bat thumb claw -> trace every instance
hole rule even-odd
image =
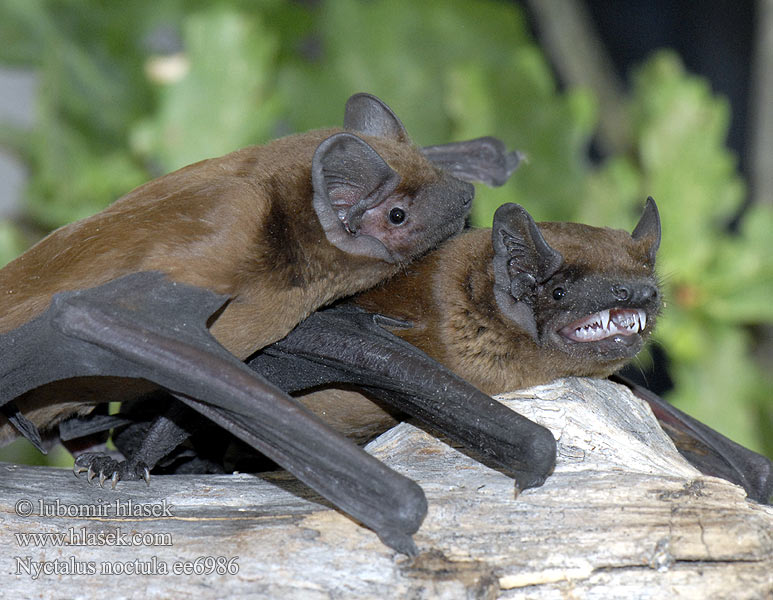
[[[379,538],[384,544],[397,551],[414,558],[419,552],[417,547],[411,536],[400,531],[392,529],[388,529],[376,532]]]

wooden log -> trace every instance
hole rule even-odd
[[[3,596],[11,598],[237,598],[626,598],[773,598],[773,508],[745,500],[743,489],[718,479],[703,476],[682,460],[649,411],[624,388],[603,380],[568,379],[502,397],[504,403],[550,428],[559,441],[558,465],[544,486],[517,495],[510,478],[411,424],[403,423],[368,444],[368,451],[421,484],[430,503],[427,519],[415,537],[421,554],[412,559],[385,548],[374,534],[337,511],[285,473],[153,477],[149,488],[142,482],[120,482],[116,491],[87,485],[65,470],[7,465],[0,467],[0,518],[2,525]],[[39,533],[62,534],[62,540],[34,538]]]

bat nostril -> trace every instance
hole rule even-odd
[[[626,301],[630,298],[631,294],[629,288],[625,286],[621,285],[613,285],[611,290],[615,298],[619,301]]]
[[[641,294],[642,300],[648,300],[657,299],[658,295],[658,291],[656,287],[651,285],[644,285],[641,290]]]

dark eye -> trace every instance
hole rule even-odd
[[[553,290],[552,295],[555,300],[559,300],[563,298],[565,294],[565,291],[563,287],[558,287]]]
[[[400,225],[405,221],[406,215],[405,211],[400,208],[396,207],[391,209],[389,213],[389,219],[392,224],[396,225]]]

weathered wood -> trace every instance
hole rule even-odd
[[[412,560],[383,546],[374,534],[354,523],[285,474],[153,477],[149,488],[142,482],[122,482],[116,491],[88,486],[63,470],[5,465],[1,467],[0,508],[4,597],[33,598],[125,597],[170,598],[184,597],[359,598],[764,598],[773,596],[773,508],[748,502],[740,488],[718,479],[702,476],[680,458],[647,409],[624,388],[605,382],[571,379],[506,396],[505,403],[549,427],[559,440],[558,468],[543,487],[514,495],[514,481],[410,424],[401,424],[369,444],[369,451],[423,486],[430,504],[429,516],[415,537],[422,554]],[[172,545],[98,546],[95,539],[77,547],[21,546],[18,534],[51,532],[67,534],[71,528],[76,534],[105,532],[170,534]],[[133,503],[166,514],[128,518],[39,516],[40,501],[53,510],[109,505]],[[25,573],[43,560],[62,569],[115,566],[152,573],[120,577]],[[223,557],[239,573],[175,575],[174,563],[185,560],[195,569],[198,557]],[[32,502],[32,516],[22,516],[25,500]]]

